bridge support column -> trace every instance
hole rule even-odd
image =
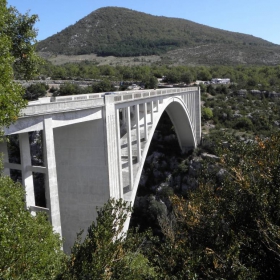
[[[159,112],[159,99],[157,99],[156,102],[156,111]]]
[[[139,108],[139,104],[137,104],[135,108],[136,110],[136,129],[137,145],[136,143],[137,149],[137,162],[139,163],[141,160],[141,142],[140,125]]]
[[[144,136],[146,142],[148,140],[148,136],[147,121],[147,103],[145,103],[143,104],[144,114]]]
[[[124,124],[126,122],[127,118],[127,114],[125,109],[122,109],[122,117]]]
[[[58,187],[57,176],[56,163],[55,154],[54,139],[52,123],[52,118],[47,116],[43,120],[43,126],[44,130],[43,130],[45,149],[45,157],[47,172],[47,196],[49,200],[46,204],[49,206],[50,212],[51,222],[55,232],[60,234],[62,236],[61,224],[60,209],[59,200]]]
[[[132,190],[133,186],[133,167],[132,156],[131,133],[131,126],[130,111],[130,107],[128,107],[126,108],[127,116],[127,142],[128,156],[128,160],[129,178],[129,190]]]
[[[196,93],[196,103],[195,101],[196,107],[196,136],[197,146],[200,143],[201,139],[201,100],[200,95],[201,97],[200,86],[198,89],[198,93]]]
[[[195,133],[195,127],[196,129],[195,124],[195,120],[194,116],[195,118],[195,113],[194,108],[195,110],[194,106],[191,106],[191,122],[193,126],[194,131]],[[191,93],[191,104],[194,104],[194,93]]]
[[[7,146],[6,137],[3,137],[3,139],[1,139],[0,144],[0,157],[2,153],[2,158],[4,167],[3,171],[3,175],[8,176],[10,176],[10,169],[6,167],[5,168],[5,163],[8,163],[9,161],[8,154],[8,150]]]
[[[119,181],[119,197],[122,198],[123,198],[123,190],[122,173],[122,168],[121,151],[121,147],[120,138],[121,140],[120,131],[120,110],[118,109],[116,109],[116,125],[117,143],[117,149],[119,162],[118,163]]]
[[[154,111],[153,106],[154,102],[152,100],[151,102],[151,124],[155,123],[154,122]]]
[[[109,193],[110,197],[120,198],[120,193],[122,193],[122,189],[120,187],[119,183],[122,178],[119,178],[120,172],[118,166],[120,162],[120,158],[118,156],[118,149],[120,149],[120,145],[118,143],[117,135],[116,133],[118,124],[116,122],[116,115],[117,111],[115,110],[114,101],[114,96],[106,96],[105,99],[106,108],[105,113],[106,122],[107,156],[108,167],[109,179]],[[122,109],[123,116],[125,115],[125,111]],[[129,116],[127,114],[126,119],[129,119]]]
[[[20,158],[21,158],[22,178],[22,183],[25,189],[26,193],[26,207],[28,208],[31,206],[35,206],[35,198],[34,189],[33,174],[30,168],[32,165],[31,161],[30,148],[29,137],[28,133],[21,133],[23,134],[19,134]]]

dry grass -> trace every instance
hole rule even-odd
[[[114,66],[119,65],[132,66],[143,65],[150,65],[161,60],[160,56],[150,56],[128,57],[116,57],[112,56],[104,57],[100,57],[95,54],[77,55],[73,55],[69,56],[65,55],[51,55],[44,53],[40,53],[41,56],[45,58],[53,64],[56,65],[61,65],[70,62],[78,62],[87,61],[94,62],[98,65],[110,65]]]

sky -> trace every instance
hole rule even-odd
[[[36,23],[35,27],[38,31],[37,41],[42,40],[61,31],[70,25],[74,24],[78,21],[92,12],[100,8],[110,6],[127,8],[157,16],[162,16],[186,19],[201,24],[226,30],[248,34],[261,38],[273,43],[280,45],[280,0],[179,0],[81,0],[7,0],[9,6],[15,6],[20,13],[38,14],[40,21]]]

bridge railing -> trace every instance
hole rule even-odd
[[[22,117],[27,116],[47,114],[56,112],[67,111],[71,111],[80,109],[84,109],[90,107],[97,107],[104,106],[104,98],[96,97],[98,98],[80,98],[83,96],[75,96],[75,100],[71,95],[71,99],[67,97],[64,97],[66,98],[60,100],[60,102],[54,102],[50,100],[49,101],[41,102],[29,102],[28,106],[21,111],[20,116]]]
[[[135,91],[118,91],[114,92],[114,100],[115,102],[119,102],[128,100],[135,99],[150,97],[159,95],[177,93],[189,91],[193,91],[197,90],[197,87],[186,87],[182,88],[173,88],[163,89]],[[78,101],[95,99],[102,98],[104,97],[105,93],[88,93],[90,94],[71,95],[67,96],[47,97],[40,98],[36,101],[32,101],[28,103],[29,106],[49,103],[64,102]]]
[[[51,102],[57,102],[74,101],[85,100],[89,99],[93,99],[102,98],[104,94],[105,93],[90,93],[88,94],[77,95],[67,96],[63,96],[53,97],[51,98]]]
[[[197,89],[197,87],[183,87],[185,88],[160,89],[162,90],[156,89],[158,90],[153,90],[133,91],[135,92],[129,91],[115,92],[114,98],[114,102],[122,102],[131,100],[144,98],[156,96],[161,95],[172,94],[191,91],[196,91]]]
[[[69,96],[47,97],[40,98],[36,101],[29,102],[26,108],[21,111],[21,116],[27,116],[40,114],[51,113],[57,111],[64,111],[73,110],[79,108],[81,109],[86,108],[89,106],[104,106],[104,99],[105,93],[88,93],[90,94],[74,95]],[[196,91],[198,87],[185,87],[183,88],[172,88],[151,90],[123,91],[115,92],[111,95],[109,95],[113,102],[117,103],[124,102],[136,99],[146,98],[151,97],[176,93],[192,91]]]
[[[91,99],[89,100],[95,99],[102,98],[104,94],[105,93],[88,93],[90,94],[72,95],[66,96],[48,97],[39,98],[38,100],[29,102],[28,105],[34,105],[50,103],[59,102],[64,102],[75,101],[86,100]]]

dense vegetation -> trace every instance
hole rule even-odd
[[[143,88],[153,88],[157,87],[158,79],[165,84],[175,84],[175,86],[189,85],[196,81],[208,81],[214,78],[230,78],[231,84],[227,86],[206,84],[200,84],[202,92],[208,91],[209,93],[214,95],[219,93],[226,94],[232,93],[237,94],[240,89],[253,90],[260,90],[265,97],[270,92],[280,92],[280,66],[262,66],[256,67],[250,66],[214,66],[210,67],[200,66],[195,67],[179,66],[175,67],[167,66],[136,66],[132,67],[126,66],[108,66],[110,65],[98,66],[90,62],[78,63],[69,63],[60,66],[56,66],[46,62],[40,69],[40,81],[33,81],[39,85],[32,84],[27,87],[25,97],[29,100],[33,100],[43,96],[48,89],[54,95],[69,95],[98,92],[102,92],[118,90],[126,90],[130,84],[136,83]],[[53,80],[60,80],[61,85],[55,89]],[[210,106],[209,101],[206,107]],[[212,101],[212,105],[216,102]]]
[[[200,83],[202,93],[208,92],[210,96],[203,95],[203,101],[205,101],[205,107],[202,112],[204,118],[211,119],[215,110],[215,120],[228,123],[238,116],[240,112],[234,109],[234,105],[231,110],[228,105],[232,100],[232,96],[237,96],[240,89],[247,89],[246,97],[251,96],[250,90],[259,90],[258,99],[267,103],[265,97],[269,97],[271,92],[280,92],[280,70],[279,66],[246,67],[242,66],[234,67],[219,66],[211,67],[185,67],[181,66],[175,67],[163,66],[159,67],[137,66],[133,67],[123,66],[116,67],[110,66],[99,66],[89,63],[69,63],[62,66],[56,66],[46,63],[41,69],[40,81],[36,80],[26,86],[25,89],[24,99],[31,101],[47,95],[58,96],[92,93],[127,90],[132,83],[137,83],[141,88],[150,89],[158,88],[158,79],[165,84],[175,84],[175,86],[189,85],[196,81],[208,81],[215,77],[230,78],[232,82],[230,85],[217,85]],[[245,106],[240,107],[243,113],[247,110],[247,117],[254,118],[260,113],[251,111],[255,107],[262,101],[244,101],[241,96],[238,100]],[[223,109],[215,105],[223,103],[226,99],[228,103],[223,105]],[[50,79],[60,79],[59,85]],[[211,98],[211,94],[217,95],[215,100]],[[277,111],[277,102],[273,103],[276,107],[272,111]],[[245,122],[250,126],[250,120]],[[271,108],[268,113],[271,114]],[[255,126],[256,130],[260,129]],[[230,111],[226,117],[225,115]]]
[[[14,183],[11,179],[0,174],[0,264],[0,279],[54,279],[63,267],[65,256],[61,250],[62,243],[60,239],[59,235],[53,233],[53,229],[46,215],[42,214],[37,214],[34,218],[25,207],[24,197],[25,195],[24,190],[19,183]]]
[[[62,268],[65,256],[61,251],[61,240],[53,231],[52,227],[47,220],[47,216],[39,214],[34,217],[26,209],[24,199],[24,191],[22,187],[19,183],[14,183],[10,178],[3,176],[2,171],[3,166],[0,158],[0,279],[54,279],[58,272]],[[16,120],[20,110],[26,103],[22,98],[24,90],[20,85],[13,81],[15,71],[20,75],[26,78],[30,78],[36,71],[36,66],[39,59],[35,54],[33,42],[36,34],[33,26],[37,19],[36,16],[21,15],[13,8],[7,9],[5,0],[0,0],[0,72],[0,136],[4,135],[2,131],[3,126],[8,126]],[[0,141],[4,140],[0,137]]]
[[[91,62],[73,63],[69,63],[58,66],[46,62],[45,65],[40,68],[41,78],[43,79],[47,78],[55,80],[65,80],[69,79],[78,80],[102,79],[106,78],[112,81],[142,81],[154,76],[154,77],[159,78],[165,77],[165,82],[174,83],[184,82],[188,84],[197,80],[208,81],[214,78],[230,78],[232,83],[237,83],[240,88],[245,87],[243,88],[251,89],[256,88],[265,90],[266,89],[277,90],[279,86],[280,70],[279,65],[275,66],[244,66],[240,65],[236,66],[198,66],[194,67],[188,66],[178,66],[172,67],[167,65],[157,66],[148,66],[144,65],[138,66],[114,66],[106,65],[98,66]]]
[[[171,207],[169,214],[160,214],[159,221],[163,235],[155,244],[150,257],[156,267],[160,268],[160,274],[159,279],[276,279],[280,270],[279,255],[279,202],[279,170],[279,148],[280,141],[279,134],[264,141],[259,139],[253,143],[238,143],[229,139],[225,148],[220,150],[218,160],[212,161],[200,167],[198,185],[195,189],[186,189],[183,196],[169,196]]]
[[[122,56],[161,55],[167,53],[176,61],[170,63],[178,63],[183,60],[187,63],[206,64],[236,64],[241,63],[248,64],[264,64],[271,65],[279,63],[279,57],[280,47],[261,39],[249,35],[226,31],[209,27],[186,20],[154,16],[147,14],[123,8],[111,7],[96,10],[76,23],[68,27],[62,31],[38,43],[37,51],[45,53],[72,55],[95,54],[102,56]],[[180,50],[180,58],[171,50]],[[205,51],[205,46],[207,49],[207,54]]]
[[[36,33],[32,28],[33,24],[37,21],[37,16],[20,15],[14,8],[6,9],[6,1],[0,0],[0,6],[1,17],[0,20],[0,96],[0,129],[3,126],[7,126],[12,122],[16,120],[20,110],[26,103],[22,98],[24,92],[22,87],[13,81],[14,75],[14,70],[18,73],[18,77],[28,79],[35,73],[37,68],[38,58],[35,53],[34,46],[34,42]]]

